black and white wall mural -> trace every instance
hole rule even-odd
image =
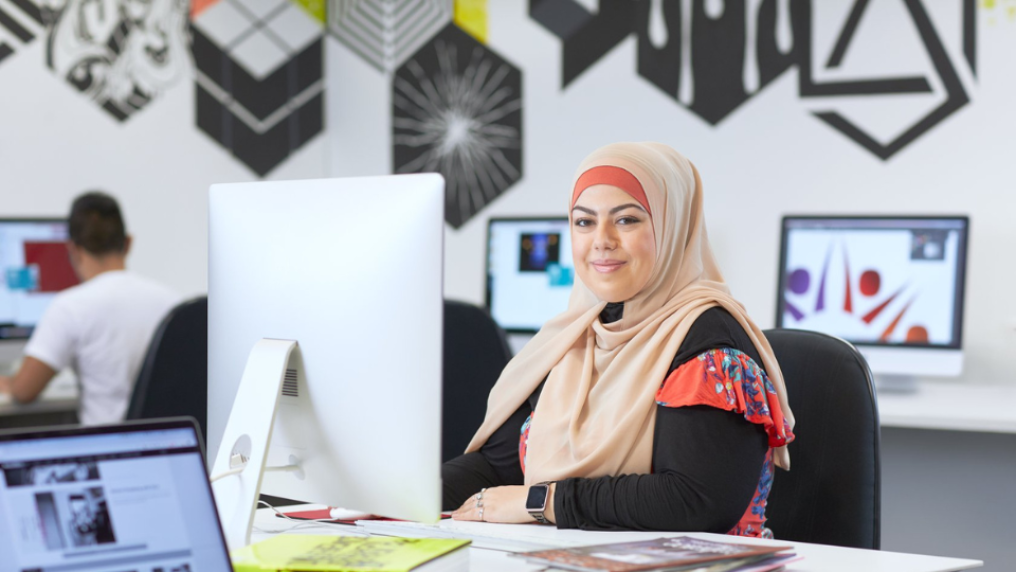
[[[239,0],[219,0],[205,5],[193,18],[192,27],[195,64],[196,122],[198,127],[260,176],[264,176],[324,129],[323,26],[301,7],[288,0],[266,0],[258,2]]]
[[[440,172],[446,179],[446,221],[457,229],[522,177],[522,75],[520,70],[453,24],[449,24],[398,69],[392,81],[392,137],[393,169],[394,173]]]
[[[189,3],[185,0],[13,0],[13,10],[5,11],[0,7],[0,25],[25,45],[40,35],[43,39],[45,65],[71,87],[89,98],[118,121],[124,121],[151,103],[159,94],[186,77],[190,64],[186,26]],[[0,60],[12,54],[13,47],[0,39]]]
[[[390,73],[452,20],[453,0],[328,0],[328,24],[330,33],[338,40],[361,56],[364,60],[379,70]]]
[[[566,88],[631,35],[637,36],[637,73],[707,123],[717,126],[730,114],[791,68],[799,74],[798,96],[812,108],[824,99],[849,98],[888,102],[901,95],[924,94],[940,96],[939,104],[916,113],[890,137],[872,135],[869,127],[831,104],[825,109],[811,109],[815,117],[884,161],[927,133],[970,100],[957,72],[957,66],[966,66],[976,76],[976,0],[956,0],[962,14],[955,30],[944,31],[962,43],[962,59],[951,58],[943,43],[943,32],[934,25],[922,0],[902,0],[893,18],[903,44],[916,32],[915,60],[930,59],[930,69],[919,61],[913,73],[887,74],[876,57],[868,77],[824,81],[819,77],[838,70],[852,52],[870,53],[856,33],[863,18],[883,18],[885,11],[872,15],[875,1],[852,0],[837,26],[814,29],[816,0],[601,0],[594,11],[578,0],[529,0],[529,17],[561,39],[562,87]],[[831,45],[828,55],[818,53],[816,45]]]

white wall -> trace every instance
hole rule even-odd
[[[972,217],[965,328],[966,380],[1016,383],[1008,362],[1016,341],[1016,298],[1009,295],[1016,272],[1007,254],[1016,244],[1016,227],[1010,222],[1016,205],[1016,181],[1010,166],[1016,154],[1016,68],[1011,57],[1016,51],[1016,19],[1002,9],[978,8],[978,77],[974,79],[962,56],[960,1],[924,0],[972,101],[885,162],[812,116],[810,110],[836,108],[871,125],[876,136],[888,138],[946,98],[900,2],[881,0],[861,22],[854,43],[838,73],[816,71],[817,80],[905,74],[929,76],[934,94],[872,98],[801,99],[798,95],[797,70],[791,69],[713,127],[637,75],[635,36],[626,40],[564,90],[560,89],[561,42],[526,15],[527,2],[489,1],[489,47],[523,70],[524,178],[458,230],[448,227],[446,254],[446,295],[478,303],[483,300],[485,223],[489,216],[564,214],[573,170],[588,152],[605,143],[623,140],[659,140],[672,145],[696,162],[704,182],[710,238],[732,290],[764,328],[774,324],[780,216],[787,213],[965,213]],[[330,150],[333,175],[363,175],[391,173],[389,79],[334,41],[328,48]],[[816,60],[826,57],[852,2],[823,0],[815,10]]]
[[[0,217],[35,216],[67,216],[72,199],[84,190],[102,189],[119,198],[129,232],[134,236],[133,254],[127,259],[129,268],[167,284],[185,296],[207,292],[207,189],[212,183],[255,180],[256,175],[195,126],[194,82],[189,73],[122,124],[45,68],[42,42],[37,40],[0,63]],[[326,138],[320,134],[269,174],[272,179],[312,178],[326,175]]]

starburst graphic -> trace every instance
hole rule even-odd
[[[439,172],[446,178],[446,222],[458,228],[522,177],[521,141],[522,135],[521,71],[455,26],[449,25],[398,69],[393,79],[393,169],[396,173]]]

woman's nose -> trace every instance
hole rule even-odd
[[[615,232],[615,230],[612,225],[601,224],[597,226],[596,235],[594,241],[594,248],[597,250],[613,250],[617,245],[617,238]]]

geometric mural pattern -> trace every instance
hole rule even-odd
[[[716,125],[782,74],[794,67],[798,68],[800,98],[854,97],[873,98],[932,92],[934,83],[943,86],[946,98],[941,105],[919,117],[888,141],[879,141],[834,108],[813,115],[884,161],[929,131],[970,100],[922,0],[902,0],[911,21],[900,24],[916,28],[925,51],[933,65],[934,80],[920,76],[858,78],[850,81],[817,82],[812,76],[813,6],[819,0],[761,0],[735,2],[718,0],[601,0],[595,13],[578,0],[529,0],[529,16],[561,40],[562,88],[569,85],[632,34],[637,36],[637,73],[712,126]],[[855,42],[855,32],[871,3],[867,0],[854,0],[835,38],[834,50],[827,61],[815,62],[826,69],[837,69]],[[976,76],[976,0],[961,0],[962,55],[972,73]]]
[[[11,0],[10,5],[0,4],[0,62],[13,55],[19,46],[30,44],[40,32],[43,24],[42,12],[38,6],[28,0]]]
[[[331,35],[355,52],[368,63],[383,72],[390,73],[400,65],[448,23],[452,20],[453,6],[452,0],[328,0],[328,27]]]
[[[203,4],[191,14],[192,48],[195,62],[197,126],[260,176],[264,176],[321,131],[324,127],[323,24],[300,6],[288,0],[214,0]]]
[[[520,70],[453,24],[449,24],[400,67],[393,76],[393,173],[440,172],[446,182],[445,220],[454,228],[458,228],[522,177],[522,75]]]
[[[9,0],[17,10],[5,10],[0,5],[0,27],[24,44],[30,42],[35,35],[32,28],[46,35],[45,59],[47,67],[119,121],[123,121],[147,105],[161,92],[185,76],[190,66],[188,55],[186,29],[188,0],[153,0],[144,4],[128,0],[52,0],[36,3],[29,0]],[[10,55],[12,46],[0,39],[0,59]]]

